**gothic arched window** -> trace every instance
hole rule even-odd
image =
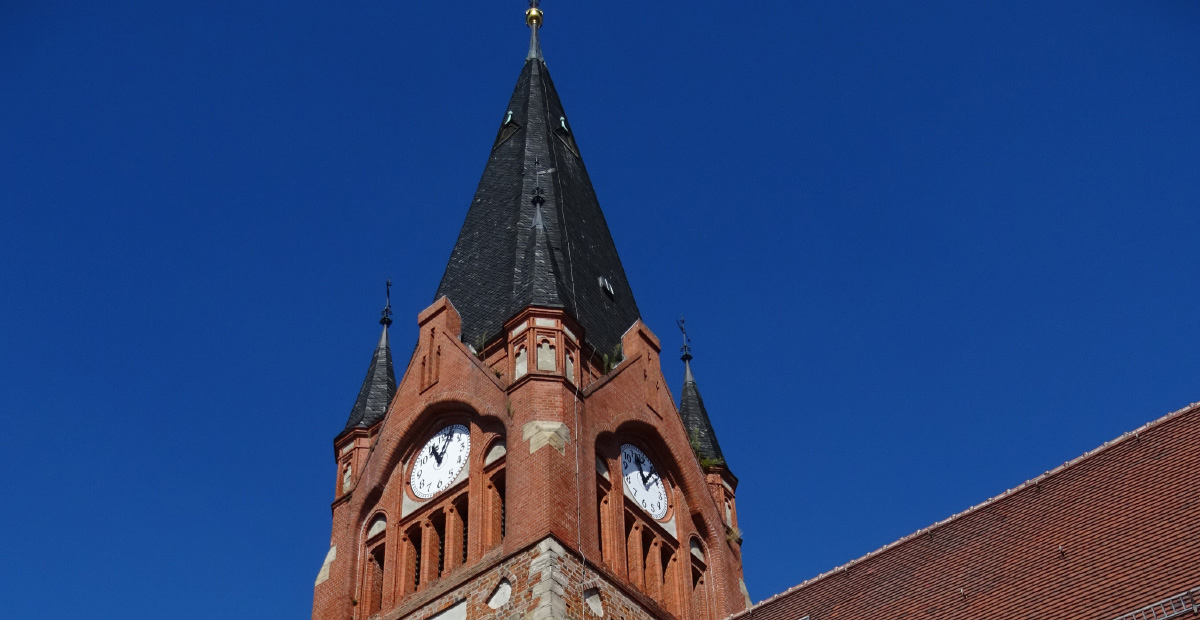
[[[689,540],[689,549],[691,568],[690,592],[691,596],[691,610],[693,620],[709,620],[709,592],[706,554],[702,543],[695,538]]]
[[[514,380],[523,377],[528,371],[528,360],[527,351],[525,346],[520,346],[517,350],[514,362]]]
[[[506,484],[505,475],[505,451],[501,450],[496,457],[488,462],[484,469],[486,483],[485,488],[485,524],[482,543],[487,548],[500,544],[506,534],[507,524]],[[497,445],[503,448],[503,438]],[[494,446],[492,450],[497,451]]]
[[[384,589],[387,573],[386,550],[386,540],[387,520],[384,515],[378,515],[371,520],[366,533],[364,546],[365,554],[364,572],[362,580],[363,588],[361,595],[366,605],[365,610],[366,616],[376,613],[382,609]]]
[[[597,505],[597,538],[602,562],[611,563],[615,555],[613,536],[613,511],[612,483],[607,460],[598,451],[595,458]]]
[[[537,366],[538,370],[547,371],[556,371],[556,348],[550,339],[542,339],[537,348]]]

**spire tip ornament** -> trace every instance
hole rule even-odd
[[[686,363],[690,361],[693,357],[691,354],[690,339],[686,332],[685,323],[685,318],[681,315],[679,319],[676,322],[678,327],[681,332],[683,339],[683,344],[681,348],[681,359]]]
[[[540,0],[529,0],[529,4],[530,8],[525,12],[527,26],[534,28],[540,27],[542,25],[543,13],[539,7],[540,3]]]
[[[391,318],[392,312],[390,301],[390,289],[392,284],[390,277],[386,282],[386,303],[385,307],[381,313],[381,318],[379,322],[386,328],[390,326],[393,322]]]
[[[529,51],[525,60],[536,60],[543,61],[540,45],[538,37],[538,32],[542,24],[543,14],[539,6],[541,0],[529,0],[530,7],[526,12],[526,22],[531,30],[531,35]]]

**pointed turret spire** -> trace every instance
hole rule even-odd
[[[681,404],[679,412],[688,435],[699,458],[703,461],[722,465],[728,469],[691,369],[690,362],[693,358],[690,352],[690,340],[687,335],[682,316],[677,323],[683,335],[682,358],[685,365],[685,374],[684,383],[681,393]]]
[[[344,430],[350,430],[356,428],[369,428],[383,418],[396,391],[397,386],[393,366],[388,335],[388,328],[393,322],[391,318],[390,291],[391,282],[389,278],[387,282],[386,304],[382,312],[379,323],[384,327],[368,368],[367,373]]]
[[[529,53],[506,109],[483,174],[436,295],[448,297],[462,318],[462,340],[473,345],[500,335],[505,321],[527,306],[559,308],[571,313],[585,331],[584,339],[598,351],[610,352],[640,315],[615,246],[586,171],[575,138],[542,56],[539,37],[543,16],[537,0],[532,1],[524,17],[531,30]]]

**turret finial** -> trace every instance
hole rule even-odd
[[[526,22],[531,30],[531,37],[529,50],[526,60],[543,60],[539,40],[538,33],[543,21],[543,14],[539,6],[541,0],[529,0],[530,7],[526,12]]]
[[[390,277],[386,282],[386,303],[385,307],[381,313],[382,316],[379,322],[386,328],[390,326],[393,322],[391,318],[392,312],[390,301],[390,288],[392,284]]]
[[[694,381],[690,366],[690,361],[693,357],[690,351],[690,339],[687,334],[685,326],[685,318],[681,315],[677,321],[677,325],[681,332],[683,339],[683,344],[680,349],[682,353],[681,358],[685,365],[685,384]]]
[[[687,334],[685,324],[685,319],[683,315],[676,321],[677,325],[681,332],[683,339],[683,344],[681,348],[682,355],[681,358],[685,363],[691,360],[693,357],[690,352],[690,339]]]
[[[534,28],[540,27],[542,25],[543,13],[540,9],[540,0],[529,0],[529,4],[530,8],[525,12],[527,26]]]

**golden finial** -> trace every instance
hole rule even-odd
[[[539,7],[540,3],[540,0],[530,0],[529,2],[530,8],[525,12],[527,26],[532,27],[541,27],[543,18],[543,13]]]

